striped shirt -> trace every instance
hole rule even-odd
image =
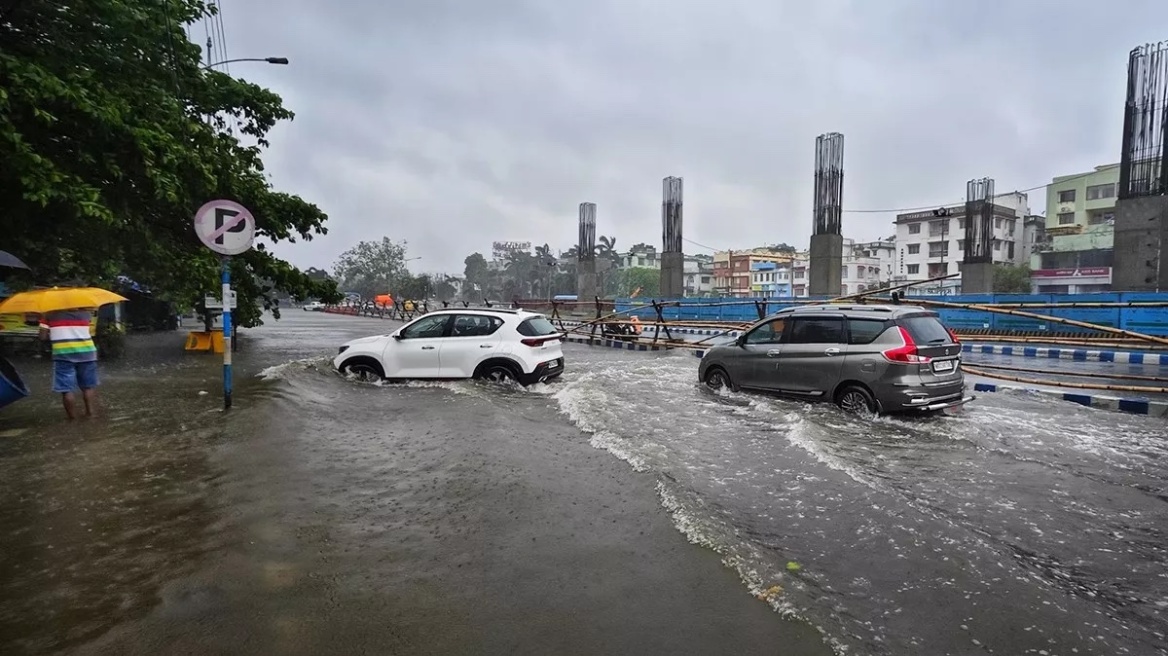
[[[41,328],[49,331],[53,359],[72,362],[88,362],[97,360],[97,350],[91,336],[91,320],[93,315],[91,310],[66,310],[47,313],[42,318]]]

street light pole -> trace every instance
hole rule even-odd
[[[243,62],[262,62],[277,65],[289,65],[289,60],[285,57],[268,57],[266,58],[242,58],[230,59],[208,64],[201,67],[205,70],[210,70],[218,66],[234,63]]]

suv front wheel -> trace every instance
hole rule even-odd
[[[711,368],[706,372],[704,381],[708,388],[715,390],[726,389],[733,391],[739,390],[733,382],[726,371],[720,367],[716,366]]]
[[[860,386],[852,385],[844,388],[837,394],[836,401],[837,405],[846,412],[865,416],[875,415],[877,411],[877,406],[874,398],[868,390]]]

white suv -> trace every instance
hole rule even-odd
[[[342,345],[333,363],[338,371],[365,379],[454,379],[477,378],[501,381],[513,380],[526,385],[551,379],[563,374],[562,334],[545,316],[520,310],[466,308],[435,311],[416,319],[390,334],[360,338]]]

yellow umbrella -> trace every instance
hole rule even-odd
[[[69,309],[96,308],[107,304],[128,301],[125,297],[103,289],[90,287],[54,288],[35,290],[16,294],[0,303],[0,314],[34,313],[39,314]]]

